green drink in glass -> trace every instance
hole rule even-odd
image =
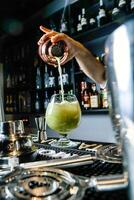
[[[52,143],[52,146],[63,147],[73,147],[77,146],[77,143],[74,142],[67,138],[67,136],[71,131],[72,130],[78,127],[80,122],[81,116],[81,111],[79,103],[75,95],[73,94],[56,94],[52,96],[49,104],[48,105],[46,112],[46,122],[49,127],[54,130],[58,132],[62,137],[57,141]]]

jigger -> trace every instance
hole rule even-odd
[[[46,120],[44,116],[38,116],[40,117],[35,117],[35,121],[37,129],[37,138],[39,143],[42,143],[46,141],[44,140],[47,140],[46,125]]]

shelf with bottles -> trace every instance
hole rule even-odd
[[[107,8],[110,9],[108,14],[109,16],[106,21],[100,24],[98,21],[99,13],[98,16],[96,12],[96,15],[91,6],[87,11],[92,16],[92,15],[95,16],[94,24],[92,25],[91,26],[90,22],[86,25],[86,28],[81,29],[80,31],[76,31],[75,35],[73,35],[74,38],[80,41],[89,41],[93,40],[97,38],[101,38],[101,37],[109,35],[112,32],[123,23],[128,20],[134,17],[134,13],[133,8],[130,9],[131,6],[128,5],[129,3],[125,4],[129,6],[127,6],[123,8],[116,7],[114,3],[114,1],[111,1],[110,7]],[[90,21],[92,20],[92,17],[88,17],[90,18]],[[126,8],[126,12],[124,11]],[[81,22],[82,24],[82,20],[81,18]],[[93,14],[91,13],[94,12]],[[81,12],[82,14],[82,11]]]
[[[51,66],[42,61],[41,60],[41,64],[35,64],[35,90],[48,90],[52,91],[60,89],[60,78],[59,74],[58,67]],[[62,76],[63,86],[66,88],[71,88],[73,85],[72,75],[72,71],[71,67],[66,66],[71,64],[70,62],[61,67],[62,71]]]
[[[113,0],[109,1],[103,0],[104,1],[100,0],[101,1],[95,1],[91,3],[87,1],[79,1],[79,3],[75,3],[71,5],[70,12],[70,18],[71,22],[70,26],[70,34],[76,39],[80,41],[90,41],[99,37],[110,34],[116,28],[124,22],[134,16],[134,1],[132,0],[131,1],[125,0]]]
[[[109,108],[108,101],[108,95],[107,88],[101,88],[101,86],[93,81],[87,77],[85,76],[78,77],[76,77],[75,86],[75,92],[80,103],[80,104],[82,111],[83,114],[92,113],[108,113],[108,106]]]
[[[82,1],[77,1],[77,0],[73,2],[71,1],[69,5],[68,4],[65,10],[65,8],[61,9],[57,12],[52,12],[54,9],[52,5],[51,9],[52,15],[47,15],[45,21],[44,20],[44,25],[53,30],[66,33],[71,36],[75,39],[80,41],[82,42],[89,41],[109,35],[112,32],[120,25],[124,22],[134,17],[134,0],[108,0],[110,1],[104,0],[95,0],[90,2],[86,0]]]

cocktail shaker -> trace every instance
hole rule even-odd
[[[39,45],[39,54],[43,61],[51,65],[56,65],[58,64],[57,61],[56,57],[60,58],[60,63],[62,66],[65,62],[68,56],[68,49],[67,45],[64,40],[63,42],[62,40],[57,42],[58,43],[52,43],[50,39],[49,39],[43,43],[44,44]]]
[[[17,126],[16,125],[17,122],[15,121],[3,121],[5,122],[0,122],[0,156],[3,157],[16,156],[20,156],[29,153],[33,152],[35,148],[32,142],[32,141],[31,137],[27,135],[23,132],[24,133],[20,132],[23,131],[23,121],[21,122],[19,120],[19,126]],[[21,123],[22,124],[22,127],[20,127]]]

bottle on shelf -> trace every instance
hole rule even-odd
[[[81,18],[81,14],[79,14],[78,17],[77,29],[77,33],[81,33],[82,31]]]
[[[25,86],[26,84],[26,74],[23,68],[23,66],[20,66],[20,70],[18,76],[18,82],[20,86]],[[14,79],[13,81],[15,82]]]
[[[90,104],[91,108],[99,108],[99,94],[97,90],[96,85],[97,84],[93,83],[91,85],[90,99]]]
[[[17,110],[17,102],[15,94],[13,97],[13,112],[15,112],[16,114]]]
[[[51,69],[49,77],[49,87],[55,87],[55,76],[53,75],[53,71]]]
[[[130,12],[133,13],[134,13],[134,0],[131,0],[130,5]]]
[[[35,112],[40,112],[41,108],[41,104],[38,92],[36,92],[35,105]]]
[[[100,88],[100,108],[108,108],[108,100],[107,89],[106,88],[102,89],[104,88]]]
[[[13,96],[11,94],[9,97],[9,112],[11,112],[12,114],[13,110]]]
[[[119,0],[118,3],[118,7],[120,11],[120,16],[125,16],[127,13],[127,1],[125,0]]]
[[[85,110],[89,109],[91,105],[90,104],[90,99],[89,92],[89,88],[87,84],[87,82],[83,82],[85,83],[84,87],[85,87],[83,91],[83,107]]]
[[[31,111],[31,95],[29,91],[27,91],[26,94],[26,102],[27,112],[30,113]]]
[[[88,28],[88,21],[86,15],[85,8],[82,8],[82,15],[81,20],[82,32],[86,31]]]
[[[36,71],[37,69],[36,74],[36,89],[42,89],[42,85],[41,74],[39,66],[37,66],[37,67]]]
[[[26,71],[25,73],[24,69],[22,69],[22,86],[25,86],[27,81],[26,80]]]
[[[8,94],[6,97],[5,110],[6,112],[10,112],[10,98],[9,100],[10,96]]]
[[[27,108],[26,99],[26,93],[27,92],[23,91],[19,93],[19,112],[27,112]]]
[[[100,0],[99,12],[97,17],[98,23],[98,27],[99,27],[107,23],[107,19],[106,10],[103,0]]]
[[[11,88],[12,84],[11,86],[11,75],[12,74],[8,73],[6,81],[6,86],[7,88]]]
[[[81,106],[84,107],[84,96],[83,92],[85,88],[86,82],[82,81],[80,84],[80,98]]]
[[[119,19],[120,15],[120,9],[118,7],[118,0],[114,0],[114,4],[112,5],[114,5],[112,11],[111,16],[112,14],[112,19],[113,21]]]
[[[68,85],[69,83],[69,76],[65,69],[65,67],[63,68],[62,77],[63,85]]]
[[[48,91],[45,91],[44,98],[44,110],[46,110],[49,102]]]
[[[74,93],[72,89],[67,92],[69,95],[73,95]]]
[[[49,86],[49,78],[48,67],[45,63],[45,67],[44,78],[44,88],[48,88]]]
[[[68,34],[69,32],[68,27],[68,23],[66,19],[64,18],[61,22],[60,28],[60,32],[63,33]]]
[[[89,20],[89,26],[88,24],[89,28],[89,29],[93,29],[97,27],[97,23],[96,18],[91,16]]]

